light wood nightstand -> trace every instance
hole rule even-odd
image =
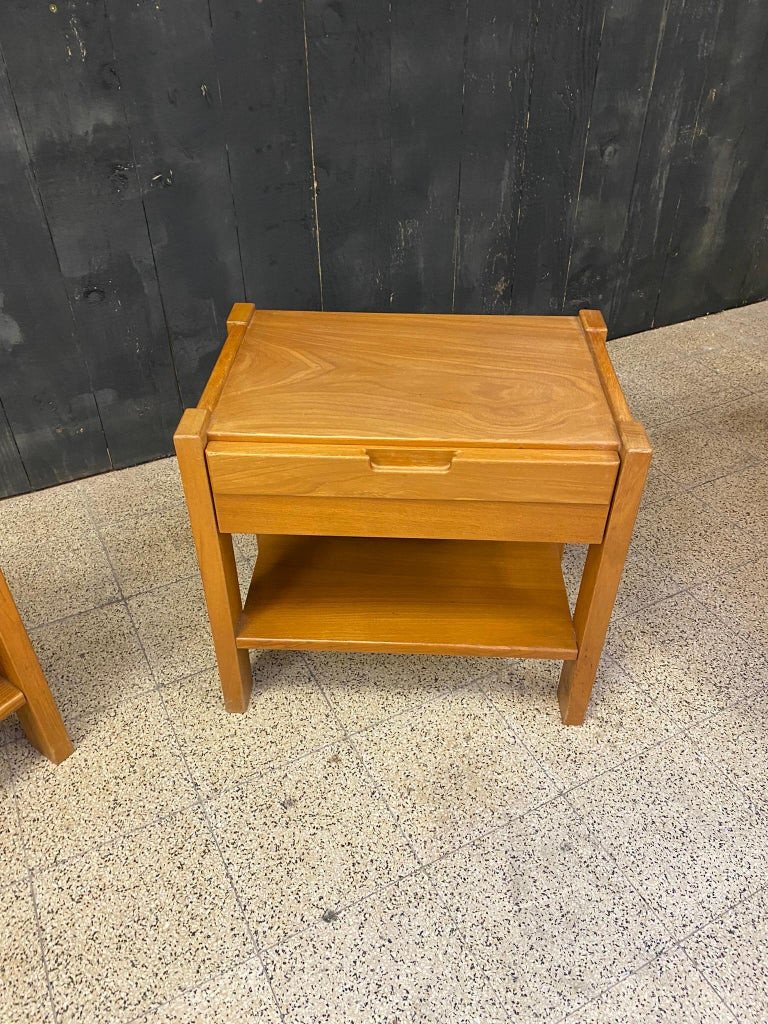
[[[605,349],[606,327],[598,311],[584,311],[577,317],[526,317],[257,311],[249,304],[234,305],[226,341],[197,408],[186,410],[174,438],[211,622],[226,708],[244,712],[251,690],[248,648],[293,648],[550,658],[564,661],[558,694],[564,723],[583,722],[652,453],[643,427],[632,418]],[[241,605],[231,533],[258,533],[259,553],[245,607]],[[590,544],[575,613],[571,616],[561,570],[563,543]]]

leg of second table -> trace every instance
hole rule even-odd
[[[584,720],[630,542],[651,456],[651,450],[644,431],[639,424],[631,421],[620,425],[622,445],[620,469],[602,543],[590,546],[583,574],[574,615],[574,624],[579,651],[576,661],[565,662],[561,673],[558,694],[563,724],[578,725]]]
[[[243,712],[247,709],[252,685],[252,676],[248,651],[237,648],[236,641],[238,622],[242,609],[237,571],[231,536],[219,532],[205,459],[206,427],[209,414],[207,410],[192,409],[185,412],[174,439],[202,579],[225,704],[228,711]]]
[[[4,577],[0,571],[0,675],[5,675],[10,683],[24,695],[25,703],[16,710],[20,724],[28,739],[39,751],[57,765],[72,753],[73,747],[60,714]]]

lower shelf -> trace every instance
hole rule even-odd
[[[326,650],[575,659],[577,647],[560,565],[559,545],[478,541],[418,540],[260,535],[258,560],[239,625],[237,643],[240,648],[306,648]]]

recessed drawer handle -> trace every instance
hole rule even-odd
[[[456,451],[436,450],[371,449],[365,449],[371,469],[380,472],[419,472],[446,473],[451,469]]]

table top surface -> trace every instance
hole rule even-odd
[[[619,449],[618,434],[579,317],[545,317],[410,314],[379,314],[257,310],[249,323],[210,419],[208,437],[237,440],[454,445],[594,449]]]

